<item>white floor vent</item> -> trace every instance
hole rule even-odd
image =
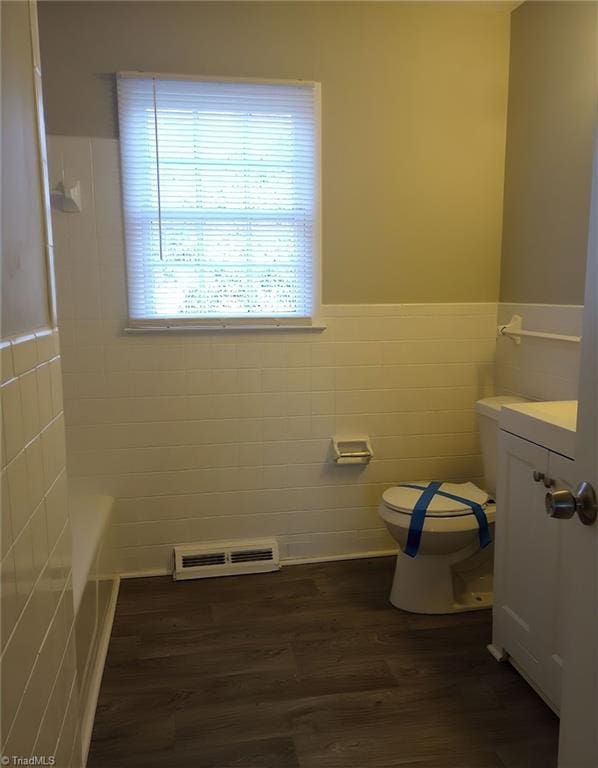
[[[213,542],[209,544],[203,544],[178,546],[174,548],[175,567],[173,576],[176,580],[256,573],[280,570],[280,561],[277,543],[275,539],[245,541],[243,542],[235,541]]]

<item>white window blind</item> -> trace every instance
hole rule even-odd
[[[318,237],[317,87],[314,83],[242,82],[189,79],[123,73],[118,75],[118,98],[130,324],[179,324],[214,319],[240,319],[307,321],[313,316]]]

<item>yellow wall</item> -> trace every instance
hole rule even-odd
[[[47,326],[50,322],[48,304],[46,274],[45,237],[39,168],[39,160],[28,2],[1,2],[1,65],[2,77],[1,148],[2,184],[1,334],[3,338]]]
[[[598,4],[594,2],[532,2],[528,1],[512,14],[511,51],[501,296],[502,301],[568,304],[583,303],[596,106],[598,94],[597,27]]]
[[[479,301],[495,300],[498,294],[508,69],[509,5],[488,3],[200,2],[42,2],[39,11],[48,134],[115,136],[114,71],[124,69],[234,76],[313,79],[322,82],[323,124],[323,300],[332,303]]]

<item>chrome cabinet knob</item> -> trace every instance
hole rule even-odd
[[[598,507],[596,493],[590,484],[582,482],[574,495],[570,490],[560,490],[547,493],[545,499],[546,511],[549,516],[556,519],[569,519],[577,513],[580,520],[584,525],[591,525],[595,523],[598,511]]]

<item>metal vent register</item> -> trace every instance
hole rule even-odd
[[[277,543],[274,539],[265,540],[241,542],[237,541],[213,542],[208,545],[201,544],[178,546],[174,548],[174,571],[173,575],[176,580],[256,573],[280,570],[280,561]]]

